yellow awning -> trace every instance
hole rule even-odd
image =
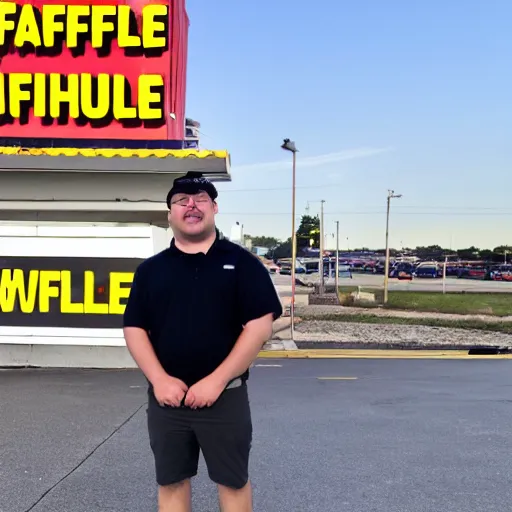
[[[161,173],[174,175],[185,174],[191,171],[200,172],[214,180],[230,181],[230,154],[225,150],[189,149],[161,149],[97,148],[49,147],[0,146],[0,170],[17,170],[59,172],[96,172],[100,171],[122,173]]]
[[[56,157],[61,156],[73,157],[77,156],[113,158],[111,157],[131,158],[135,157],[142,158],[154,157],[161,158],[165,158],[169,157],[182,159],[185,158],[216,158],[223,159],[228,158],[228,152],[224,150],[208,150],[186,149],[171,150],[163,149],[136,149],[114,148],[78,148],[66,147],[60,148],[56,147],[46,148],[6,147],[0,146],[0,154],[7,155],[48,156]]]

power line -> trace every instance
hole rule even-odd
[[[258,188],[232,189],[223,189],[219,186],[219,192],[223,194],[229,192],[251,192],[274,191],[286,191],[291,190],[292,187],[280,187]],[[304,186],[295,186],[296,189],[328,188],[332,188],[336,186],[342,186],[340,185],[309,185]]]
[[[415,215],[460,216],[512,216],[512,208],[498,207],[466,207],[444,206],[410,206],[396,205],[396,210],[400,208],[404,209],[415,208],[419,210],[437,209],[438,211],[395,211],[393,215]],[[56,200],[52,198],[45,199],[30,199],[30,202],[39,203],[69,202],[78,203],[110,203],[114,201],[108,199],[94,199],[90,200],[62,199]],[[385,214],[386,212],[382,210],[374,210],[348,211],[324,212],[325,215],[376,215]],[[291,216],[291,212],[272,212],[263,211],[259,212],[219,212],[219,215],[270,215],[274,216],[283,215]],[[162,201],[151,199],[132,199],[118,198],[115,202],[126,203],[149,203],[162,204]],[[9,203],[28,200],[23,198],[7,198],[0,201]],[[308,201],[305,211],[309,212],[309,203],[315,201]],[[464,211],[439,211],[440,210],[466,210]]]
[[[512,216],[512,211],[508,212],[480,212],[476,211],[468,212],[436,212],[432,211],[426,212],[411,212],[394,212],[393,215],[423,215],[428,216],[432,215],[437,216]],[[259,215],[257,216],[265,215],[276,216],[283,215],[290,216],[292,212],[268,212],[219,212],[218,215]],[[324,215],[385,215],[386,211],[339,211],[337,212],[324,212]]]
[[[444,209],[451,210],[449,209],[458,210],[489,210],[487,211],[494,210],[508,210],[512,211],[512,208],[508,207],[477,207],[477,208],[469,206],[468,207],[448,206],[433,206],[429,205],[425,206],[421,205],[411,206],[397,205],[393,208],[399,209],[398,208],[410,209],[408,208],[427,209]]]
[[[277,191],[286,191],[291,190],[291,187],[278,187],[256,188],[225,189],[218,186],[219,192],[223,194],[231,192],[254,192]],[[462,209],[473,210],[474,207],[441,206],[423,205],[407,206],[409,205],[397,205],[395,208],[405,209],[414,208],[430,209],[434,208],[441,209]],[[345,184],[327,184],[323,185],[314,185],[296,186],[296,189],[310,189],[333,188],[345,187]],[[512,208],[508,207],[479,207],[479,210],[506,210],[512,212]]]

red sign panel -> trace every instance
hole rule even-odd
[[[49,138],[175,140],[183,138],[186,55],[188,23],[183,0],[10,0],[0,2],[0,137]]]

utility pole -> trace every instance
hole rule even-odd
[[[442,282],[443,288],[443,294],[446,294],[446,275],[447,267],[448,257],[446,254],[445,257],[443,268]]]
[[[324,215],[323,206],[325,201],[321,199],[320,229],[320,236],[319,241],[320,245],[319,252],[319,261],[320,283],[320,288],[319,290],[320,294],[323,294],[325,290],[324,277],[324,267],[323,263],[324,245]]]
[[[336,252],[335,273],[335,291],[337,296],[338,296],[339,284],[339,221],[336,221]]]
[[[384,304],[388,303],[388,292],[389,270],[390,257],[389,252],[389,225],[390,207],[390,203],[392,198],[399,198],[403,196],[400,194],[394,194],[394,190],[388,190],[387,203],[386,226],[386,249],[384,283]]]

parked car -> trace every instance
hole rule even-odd
[[[512,265],[495,265],[489,269],[488,276],[488,280],[503,281],[512,281]]]
[[[291,275],[291,266],[287,265],[282,265],[279,273],[282,275]],[[306,272],[304,268],[305,267],[297,266],[295,270],[296,275],[297,274],[305,274]]]
[[[421,265],[416,268],[414,275],[419,278],[437,278],[442,276],[442,269],[437,265]]]
[[[490,269],[485,267],[479,266],[466,266],[459,269],[458,278],[473,279],[482,279],[480,280],[490,279]]]
[[[395,276],[400,280],[412,280],[413,278],[414,267],[411,263],[407,262],[401,262],[396,265],[395,269]]]

